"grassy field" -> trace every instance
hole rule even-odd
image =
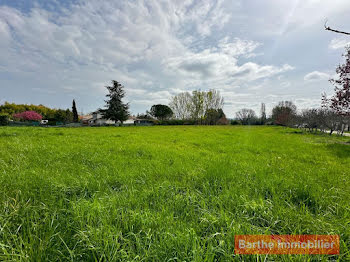
[[[47,261],[239,261],[324,261],[331,259],[342,261],[350,261],[350,138],[322,135],[303,134],[296,130],[277,127],[245,127],[223,126],[212,127],[178,126],[170,127],[80,128],[0,128],[0,260]],[[235,234],[339,234],[341,239],[341,255],[333,257],[323,256],[234,256],[234,238]]]

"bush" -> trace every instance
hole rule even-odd
[[[182,120],[176,119],[172,119],[170,120],[163,120],[155,121],[154,124],[157,125],[195,125],[199,123],[195,120]]]
[[[24,112],[18,113],[13,115],[14,118],[19,119],[23,121],[38,121],[42,120],[42,116],[36,112],[34,111],[26,111]]]
[[[9,115],[7,114],[0,114],[0,126],[3,126],[8,125],[9,121]]]
[[[242,123],[238,120],[234,120],[236,119],[232,120],[231,120],[230,124],[233,125],[242,125]]]

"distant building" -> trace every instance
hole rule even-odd
[[[137,119],[134,121],[134,125],[141,126],[149,126],[154,125],[154,121],[149,119]]]
[[[92,113],[92,118],[88,120],[89,124],[89,125],[96,126],[110,125],[114,125],[117,123],[113,120],[107,119],[105,119],[100,111],[97,111]]]
[[[92,114],[87,114],[89,115],[79,115],[79,119],[80,119],[82,124],[85,125],[89,125],[89,122],[92,118]]]
[[[91,126],[97,126],[114,125],[118,126],[120,125],[120,121],[116,121],[108,119],[105,119],[100,111],[97,111],[92,113],[91,117],[86,120],[83,119],[83,124],[85,120],[89,122],[87,123]],[[136,117],[132,116],[130,116],[127,120],[123,122],[123,126],[135,126],[133,125],[142,126],[149,126],[154,124],[153,120],[147,119],[140,119]]]

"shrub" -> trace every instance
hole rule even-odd
[[[0,113],[0,126],[3,126],[8,125],[9,119],[9,115],[7,114]]]
[[[13,115],[14,118],[19,119],[25,121],[40,121],[42,118],[42,116],[36,112],[34,111],[27,111],[23,112],[16,114]]]
[[[239,120],[233,119],[230,121],[231,126],[232,125],[241,125],[241,122]]]
[[[170,120],[163,120],[155,121],[154,124],[157,125],[194,125],[198,124],[197,121],[193,120],[184,120],[176,119],[172,119]]]

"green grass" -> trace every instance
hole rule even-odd
[[[0,127],[0,260],[45,261],[245,261],[326,261],[330,259],[350,261],[350,138],[322,135],[304,134],[297,130],[274,127],[247,127],[219,126],[215,127],[178,126],[170,127],[80,128],[18,128]],[[234,238],[235,234],[339,234],[341,241],[341,256],[322,256],[234,256]]]

